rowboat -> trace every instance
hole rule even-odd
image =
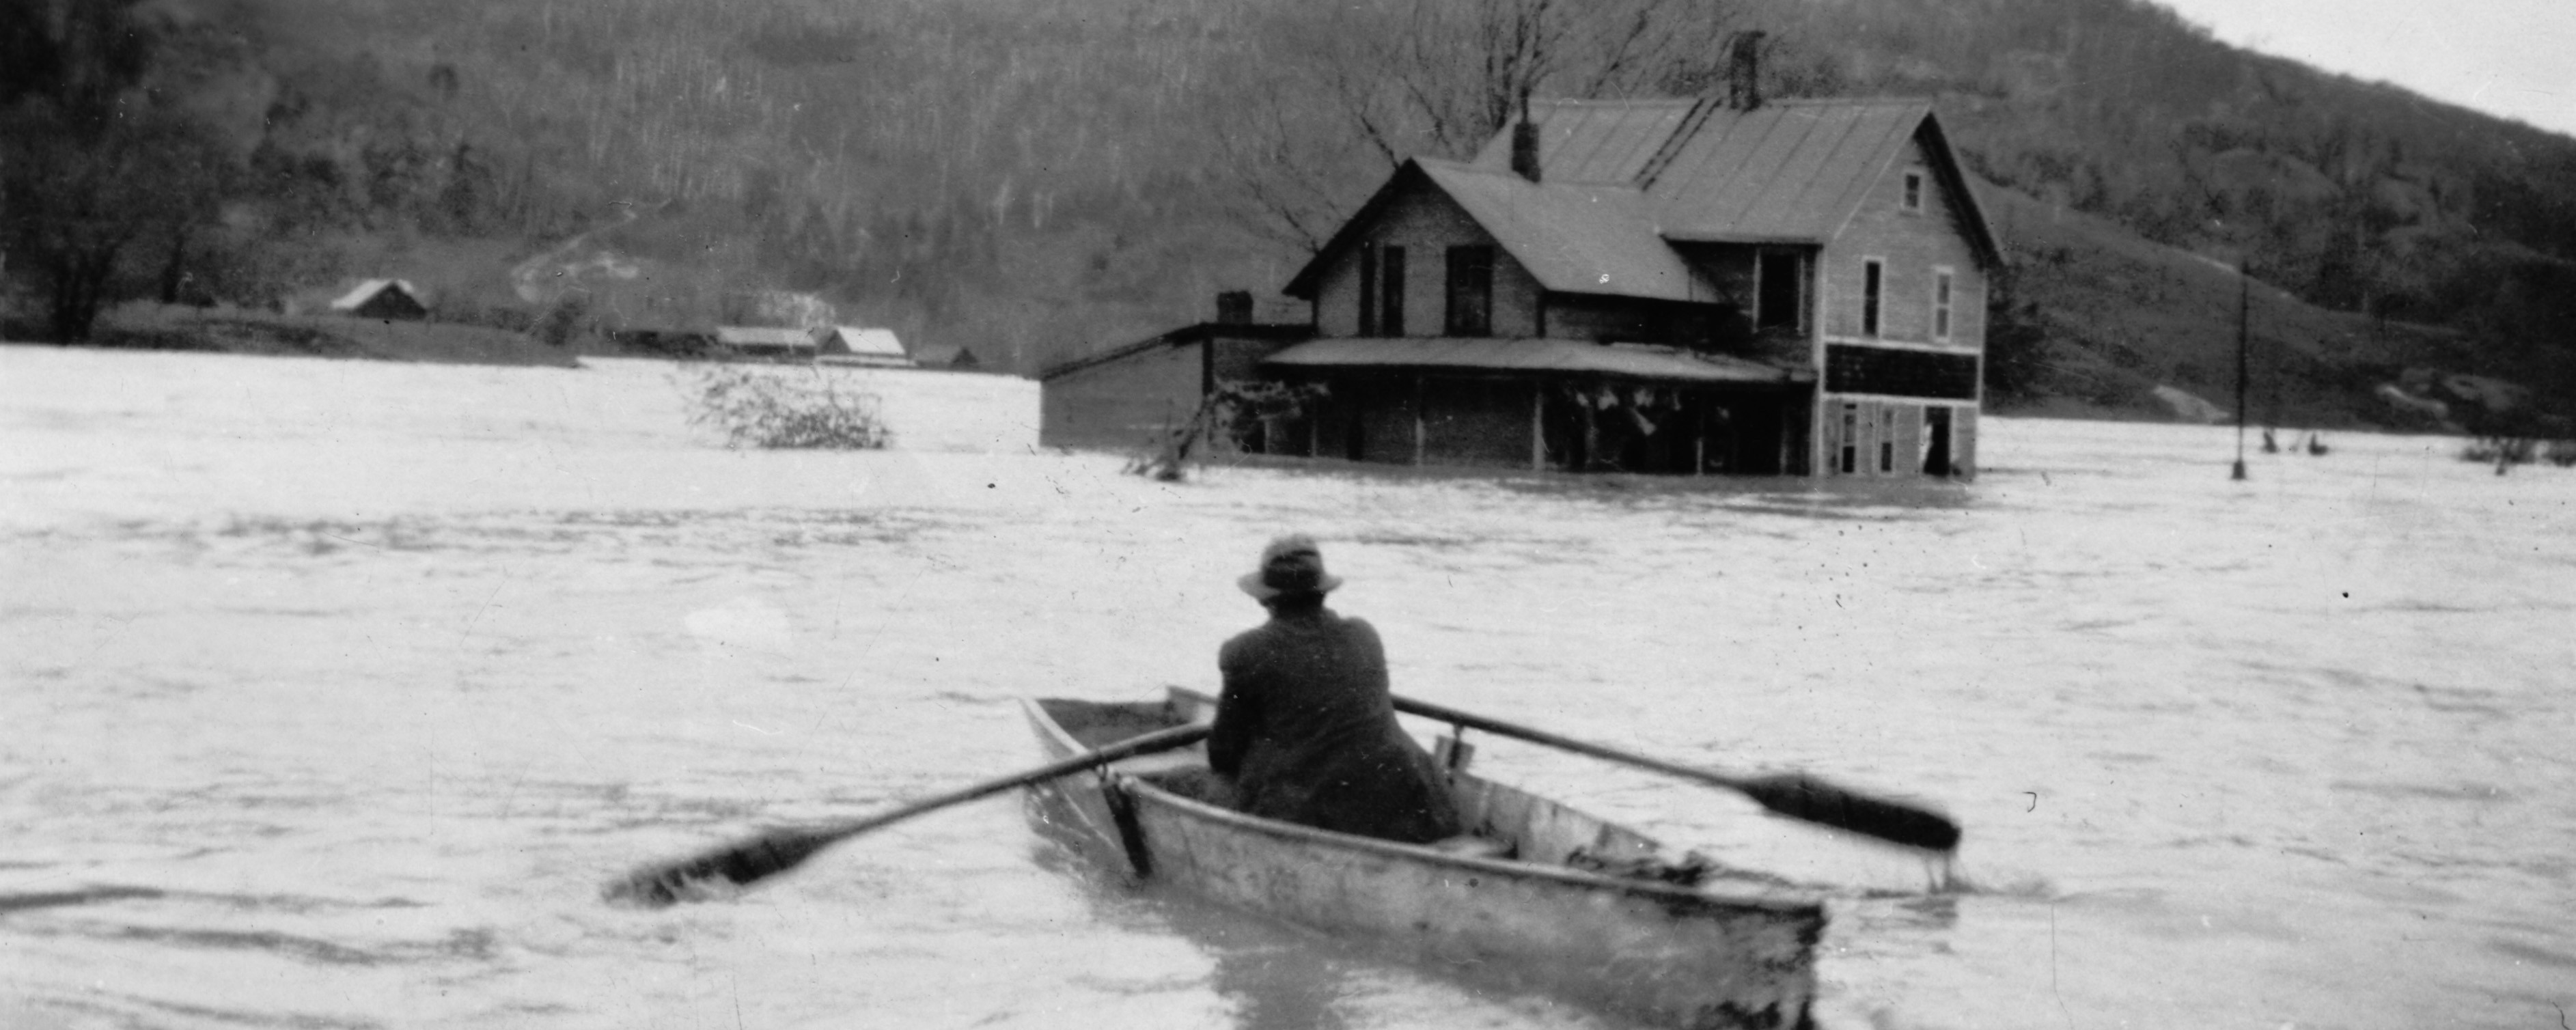
[[[1225,805],[1226,785],[1208,770],[1203,746],[1142,756],[1036,785],[1032,815],[1057,832],[1088,840],[1132,872],[1226,907],[1377,945],[1485,981],[1501,981],[1659,1026],[1712,1030],[1807,1028],[1815,989],[1814,952],[1827,920],[1819,897],[1778,880],[1710,867],[1696,856],[1675,861],[1659,843],[1634,830],[1472,773],[1454,731],[1436,745],[1470,837],[1417,846],[1337,833],[1241,814]],[[1160,701],[1117,703],[1064,699],[1023,699],[1024,711],[1047,757],[1055,761],[1169,727],[1212,721],[1214,698],[1175,687]]]

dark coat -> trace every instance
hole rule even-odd
[[[1224,687],[1207,749],[1213,771],[1234,778],[1238,808],[1248,813],[1330,830],[1413,843],[1431,842],[1463,832],[1444,775],[1431,757],[1397,723],[1390,696],[1386,663],[1380,639],[1370,624],[1317,607],[1274,612],[1271,620],[1226,642],[1219,655]]]

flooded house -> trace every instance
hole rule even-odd
[[[1998,243],[1932,107],[1922,100],[1794,100],[1767,104],[1741,90],[1731,97],[1621,101],[1533,101],[1471,161],[1406,161],[1284,287],[1308,305],[1307,339],[1277,339],[1253,357],[1196,328],[1048,370],[1048,390],[1069,379],[1095,393],[1116,367],[1133,380],[1175,376],[1176,354],[1194,341],[1203,391],[1227,375],[1304,386],[1305,402],[1236,437],[1258,451],[1403,464],[1698,474],[1968,476],[1974,467],[1988,276],[2002,265]]]

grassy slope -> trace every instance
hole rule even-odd
[[[1984,194],[2013,263],[2022,297],[2040,304],[2057,367],[2046,401],[2024,409],[2047,414],[2160,418],[2167,410],[2147,392],[2156,385],[2172,385],[2233,411],[2241,300],[2249,303],[2249,413],[2256,422],[2285,425],[2421,427],[2422,422],[2375,399],[2371,391],[2409,365],[2456,367],[2466,359],[2458,333],[2313,307],[2257,278],[2242,294],[2235,270],[2199,255],[2148,241],[2115,224],[2001,189]]]

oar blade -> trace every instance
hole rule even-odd
[[[704,895],[721,884],[745,886],[796,867],[836,838],[797,831],[776,831],[686,859],[643,868],[626,877],[603,887],[602,898],[613,903],[645,908],[665,907]]]
[[[1955,850],[1962,835],[1957,824],[1944,816],[1925,809],[1856,792],[1809,775],[1792,773],[1745,779],[1738,787],[1748,796],[1776,814],[1916,848],[1945,853]]]

